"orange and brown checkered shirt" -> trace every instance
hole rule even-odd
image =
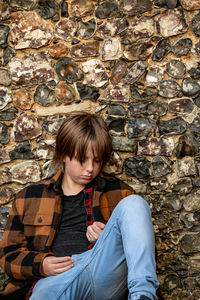
[[[41,266],[44,258],[49,255],[54,255],[51,251],[51,247],[59,224],[61,213],[61,202],[62,192],[60,188],[60,181],[63,175],[62,171],[58,171],[53,177],[28,186],[18,193],[11,209],[7,225],[0,246],[0,265],[5,272],[10,276],[11,280],[6,287],[3,295],[7,295],[23,287],[27,281],[31,282],[44,276]],[[133,189],[123,182],[113,176],[102,173],[94,179],[90,187],[85,187],[85,193],[87,201],[85,202],[88,220],[88,224],[92,224],[93,221],[107,222],[114,208],[121,199],[133,193]]]

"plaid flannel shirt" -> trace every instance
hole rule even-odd
[[[49,255],[54,255],[51,251],[51,247],[59,224],[62,206],[61,203],[61,191],[58,187],[62,175],[62,171],[58,171],[53,177],[28,186],[18,193],[11,209],[4,235],[0,244],[0,265],[11,278],[11,280],[5,288],[4,295],[7,295],[21,288],[30,281],[30,284],[35,280],[46,276],[42,272],[42,263],[45,257]],[[113,176],[102,173],[94,179],[90,186],[85,188],[85,204],[87,215],[87,225],[91,224],[95,221],[107,222],[114,208],[121,199],[133,193],[133,189],[123,182]]]

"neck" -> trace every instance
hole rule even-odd
[[[63,191],[63,194],[67,196],[71,195],[75,195],[79,193],[80,191],[84,189],[85,186],[83,185],[76,184],[68,179],[69,178],[65,178],[65,175],[64,175],[61,186]]]

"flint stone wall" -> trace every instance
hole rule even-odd
[[[144,0],[86,0],[54,1],[40,0],[4,1],[0,0],[0,206],[0,228],[2,237],[11,204],[15,194],[26,185],[51,175],[53,171],[52,160],[56,132],[67,113],[78,110],[94,112],[103,116],[107,123],[113,138],[114,153],[111,163],[105,167],[106,171],[115,174],[126,181],[141,195],[147,200],[151,207],[156,237],[157,255],[157,271],[164,299],[200,299],[200,189],[200,4],[200,0]],[[6,275],[1,273],[1,284]]]

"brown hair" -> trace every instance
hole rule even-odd
[[[109,160],[112,152],[112,144],[111,137],[108,131],[107,125],[101,116],[89,113],[83,112],[79,112],[70,114],[64,121],[58,131],[56,139],[56,146],[54,156],[54,162],[57,164],[63,164],[63,160],[67,155],[71,160],[76,154],[76,158],[81,164],[84,162],[87,149],[89,143],[91,142],[94,149],[97,153],[98,159],[102,162],[102,166]]]

